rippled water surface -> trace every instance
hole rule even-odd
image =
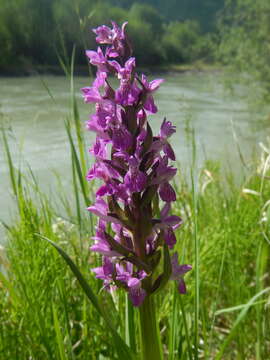
[[[202,163],[206,155],[214,159],[220,159],[224,163],[229,163],[236,171],[240,163],[238,152],[233,133],[235,133],[242,151],[248,159],[252,151],[259,141],[264,140],[270,125],[270,121],[267,117],[265,109],[258,112],[250,108],[247,99],[248,90],[239,88],[236,96],[226,92],[222,84],[222,75],[218,73],[187,73],[165,75],[166,82],[162,85],[156,95],[159,113],[150,120],[156,132],[163,117],[174,122],[177,127],[177,132],[171,140],[176,149],[177,157],[184,167],[187,167],[191,157],[191,151],[187,141],[189,130],[194,127],[198,154],[198,164]],[[6,126],[12,126],[14,138],[10,137],[12,153],[16,163],[25,166],[29,163],[44,190],[53,195],[56,191],[55,171],[60,175],[67,190],[70,182],[70,153],[64,126],[64,120],[69,115],[70,107],[70,87],[69,82],[65,77],[47,76],[46,77],[12,78],[0,78],[0,114]],[[0,157],[1,184],[0,193],[1,199],[0,218],[6,221],[10,219],[13,209],[8,178],[8,171],[2,147]],[[74,80],[82,122],[86,120],[91,110],[89,106],[83,103],[79,89],[90,84],[88,78],[79,77]],[[87,133],[86,138],[89,145],[93,139],[93,134]]]

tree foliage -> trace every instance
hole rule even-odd
[[[215,7],[211,8],[213,0],[207,0],[204,6],[200,5],[193,7],[198,0],[180,1],[171,0],[166,2],[149,0],[143,1],[110,0],[104,1],[90,0],[0,0],[0,42],[1,50],[0,69],[5,69],[12,65],[18,67],[32,67],[38,64],[54,65],[58,64],[59,55],[68,58],[75,44],[77,48],[76,63],[85,64],[84,48],[94,48],[94,36],[89,29],[102,24],[109,25],[111,18],[119,23],[128,20],[129,24],[128,31],[132,39],[139,65],[156,65],[170,61],[177,63],[193,61],[201,57],[203,48],[208,48],[204,52],[209,55],[208,43],[204,34],[205,30],[204,21],[210,24],[214,21],[213,11],[221,7],[223,0],[218,0]],[[199,9],[205,7],[204,20],[199,15]]]
[[[236,1],[227,0],[226,7],[221,18],[220,24],[221,40],[219,50],[219,57],[223,62],[231,67],[238,72],[246,74],[243,78],[251,84],[255,80],[263,85],[264,95],[270,97],[270,69],[269,65],[270,53],[270,4],[269,0],[234,0]]]
[[[177,22],[171,22],[166,28],[165,33],[163,37],[163,43],[169,62],[177,62],[177,60],[183,62],[189,62],[196,59],[196,49],[200,40],[200,30],[198,22],[188,20],[184,22],[175,21]]]

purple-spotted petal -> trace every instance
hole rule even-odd
[[[180,294],[186,294],[186,287],[185,282],[183,278],[180,278],[178,282],[178,290]]]
[[[193,266],[184,264],[185,265],[179,265],[178,258],[178,254],[176,253],[174,253],[171,258],[172,271],[171,278],[172,280],[176,280],[178,283],[178,289],[179,293],[184,294],[186,293],[186,286],[183,278],[186,273],[192,269],[192,267]]]
[[[166,219],[164,218],[168,217],[169,213],[171,209],[171,204],[168,202],[167,202],[162,209],[160,215],[161,215],[161,219]]]
[[[173,228],[167,228],[164,232],[164,237],[165,243],[170,247],[168,248],[172,249],[176,243],[176,237],[173,230],[171,229]]]
[[[103,259],[103,266],[95,268],[92,269],[93,272],[95,272],[97,278],[103,279],[104,280],[111,281],[112,279],[112,275],[114,271],[113,265],[109,258],[105,257]]]
[[[174,151],[171,146],[167,141],[163,146],[163,150],[166,156],[173,161],[177,160],[176,159]]]
[[[105,184],[103,185],[97,190],[96,194],[98,197],[102,197],[106,195],[111,195],[115,192],[114,191],[113,187],[109,184]]]
[[[148,95],[148,96],[143,106],[144,108],[144,109],[153,114],[157,112],[157,108],[154,102],[153,96],[152,95]]]
[[[97,88],[95,87],[84,87],[86,88],[82,88],[81,90],[83,93],[85,103],[96,103],[102,101],[102,97],[101,97],[99,92]]]
[[[93,32],[97,35],[96,40],[98,43],[103,44],[111,44],[113,39],[113,35],[112,30],[107,26],[103,25],[98,27],[94,29],[93,28]]]
[[[98,47],[97,52],[89,50],[86,51],[86,56],[88,57],[91,64],[98,67],[99,71],[107,72],[108,71],[107,66],[107,60],[102,51],[100,47]],[[99,77],[99,74],[97,74],[97,77]]]
[[[179,227],[182,223],[182,219],[179,217],[175,215],[171,215],[163,219],[163,223],[167,226],[168,226],[174,229],[174,230]]]
[[[112,141],[115,148],[116,149],[123,150],[127,150],[132,144],[133,140],[132,136],[129,131],[122,126],[117,129],[114,130],[112,136]]]
[[[147,180],[147,176],[142,172],[138,170],[136,171],[131,171],[127,173],[124,179],[126,185],[128,190],[132,193],[135,192],[141,192],[146,186]]]
[[[149,84],[149,89],[152,91],[156,91],[159,87],[164,81],[164,79],[156,79],[152,81]]]
[[[91,271],[95,273],[97,278],[105,280],[106,279],[106,275],[105,277],[103,267],[95,267],[97,268],[92,268]]]
[[[112,276],[113,272],[114,272],[114,268],[112,263],[110,259],[106,257],[104,257],[103,261],[103,265],[104,275],[107,276]]]
[[[112,216],[108,216],[107,214],[108,210],[108,206],[106,202],[101,198],[98,198],[95,204],[86,209],[99,217],[103,220],[107,222],[113,222],[121,224],[121,221],[118,219]]]
[[[107,155],[107,151],[106,149],[107,141],[106,143],[103,139],[97,138],[95,143],[92,148],[91,148],[89,152],[93,154],[96,158],[101,159],[105,159]]]
[[[111,250],[111,249],[109,245],[103,242],[99,242],[91,246],[90,249],[91,251],[99,253],[103,255],[104,256],[108,257],[112,257],[119,256],[119,253],[115,252],[117,251]]]
[[[134,287],[129,289],[129,297],[133,305],[133,306],[137,307],[141,305],[143,302],[147,294],[145,290],[141,288]]]
[[[161,184],[159,188],[159,194],[162,200],[166,202],[171,202],[176,201],[176,194],[172,186],[167,182],[166,182],[162,184]]]
[[[127,283],[128,287],[133,288],[131,287],[136,287],[140,285],[140,280],[138,278],[132,277],[127,281]]]
[[[121,66],[116,60],[112,60],[107,63],[117,72],[120,72],[121,68]]]
[[[161,126],[160,131],[160,137],[165,138],[167,138],[171,136],[172,134],[176,132],[176,127],[172,125],[172,123],[171,122],[164,119]]]

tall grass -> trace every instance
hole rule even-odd
[[[94,221],[84,209],[91,202],[92,190],[85,181],[85,170],[88,165],[85,156],[84,137],[74,94],[73,78],[71,70],[71,114],[65,126],[70,145],[73,192],[71,199],[60,192],[58,201],[64,203],[65,214],[61,220],[54,204],[41,191],[32,171],[24,173],[15,168],[9,145],[8,132],[2,131],[3,143],[10,175],[10,181],[18,209],[17,215],[7,227],[7,243],[5,248],[5,271],[0,273],[0,359],[36,360],[95,359],[119,359],[118,344],[109,331],[106,322],[84,294],[67,265],[52,247],[37,234],[50,239],[63,248],[78,267],[92,289],[102,302],[102,309],[108,314],[116,332],[134,350],[139,350],[138,335],[138,314],[128,303],[124,293],[116,293],[113,298],[101,288],[101,283],[94,278],[89,268],[100,265],[100,258],[88,252],[90,237],[93,233]],[[269,307],[270,281],[269,268],[270,184],[268,179],[269,155],[266,148],[262,170],[257,173],[255,165],[248,173],[241,184],[235,184],[232,174],[223,175],[218,164],[209,160],[205,162],[198,177],[195,179],[196,150],[193,146],[194,159],[191,169],[191,183],[179,175],[177,185],[177,200],[174,213],[183,217],[184,225],[178,231],[178,249],[182,263],[191,263],[194,269],[187,277],[188,294],[180,297],[173,282],[157,296],[157,307],[164,352],[168,360],[205,359],[268,359],[270,352],[269,324],[270,320]],[[0,261],[4,262],[3,257],[0,253]]]

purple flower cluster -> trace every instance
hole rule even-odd
[[[97,67],[96,77],[91,87],[82,88],[85,103],[95,103],[96,110],[87,123],[87,128],[96,133],[96,142],[90,150],[96,160],[86,177],[90,181],[98,178],[102,183],[96,193],[96,203],[87,209],[99,217],[94,240],[91,250],[101,254],[103,258],[103,266],[93,269],[97,278],[104,280],[104,287],[111,291],[120,287],[127,291],[134,306],[139,306],[146,296],[154,292],[171,277],[179,283],[179,293],[186,293],[183,275],[190,270],[191,266],[178,264],[177,253],[174,253],[165,270],[159,276],[161,259],[165,262],[164,252],[168,253],[168,248],[173,249],[176,242],[175,229],[182,224],[178,216],[170,215],[171,203],[176,200],[176,194],[170,182],[178,170],[169,163],[176,158],[168,139],[176,131],[171,122],[164,119],[158,135],[154,137],[146,115],[156,113],[157,109],[153,95],[163,81],[158,79],[149,82],[144,74],[140,76],[135,71],[135,59],[132,55],[132,50],[125,32],[126,22],[121,28],[113,21],[112,28],[103,25],[93,30],[97,36],[96,41],[100,44],[106,44],[107,48],[98,47],[97,51],[85,51],[91,64]],[[117,77],[120,86],[116,90],[111,86],[109,76]],[[161,211],[159,205],[160,200],[163,204]]]

